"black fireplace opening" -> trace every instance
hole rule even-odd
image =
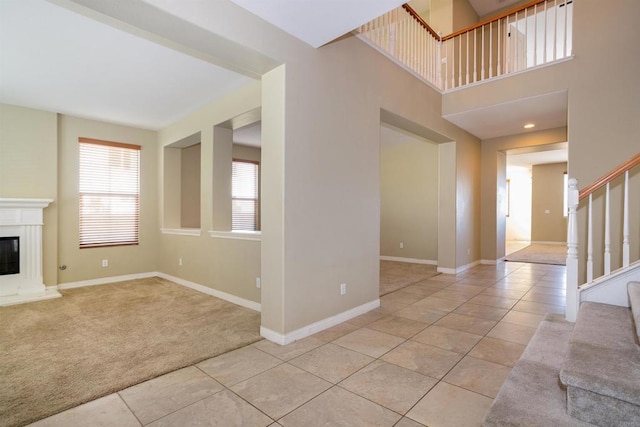
[[[16,237],[0,237],[0,275],[20,274],[19,237],[15,236]]]

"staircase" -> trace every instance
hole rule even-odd
[[[541,323],[522,356],[507,378],[483,422],[485,426],[525,425],[530,426],[640,426],[640,282],[631,282],[627,284],[630,308],[586,301],[581,305],[575,325],[556,315],[547,315]]]

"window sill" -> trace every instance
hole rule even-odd
[[[187,228],[169,229],[171,228],[161,228],[161,233],[164,234],[180,235],[191,236],[201,236],[201,229]]]
[[[209,231],[210,237],[215,238],[231,239],[242,240],[261,241],[261,231]]]

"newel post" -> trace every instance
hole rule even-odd
[[[577,215],[577,209],[579,201],[579,192],[577,186],[577,179],[571,178],[568,182],[568,206],[567,249],[566,270],[567,277],[566,288],[566,319],[571,322],[575,322],[576,320],[579,307],[578,276],[578,238]]]

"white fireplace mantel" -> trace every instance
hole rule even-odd
[[[47,290],[43,282],[42,267],[42,239],[43,211],[53,200],[49,199],[15,198],[0,198],[0,237],[19,237],[19,273],[0,275],[0,306],[15,304],[59,297],[62,296],[55,290]]]

